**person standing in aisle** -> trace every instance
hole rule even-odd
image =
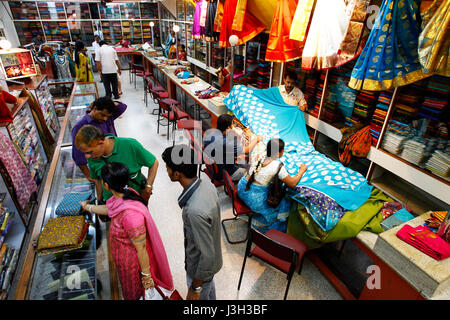
[[[298,106],[298,110],[299,109],[304,112],[306,111],[308,106],[303,94],[301,90],[296,87],[296,83],[297,77],[295,73],[289,70],[284,77],[284,85],[281,85],[278,87],[281,95],[286,104]]]
[[[216,187],[208,180],[203,180],[197,177],[197,167],[195,163],[193,150],[188,145],[177,145],[168,148],[163,152],[162,157],[166,165],[166,170],[171,181],[180,183],[184,190],[178,199],[178,203],[182,210],[182,216],[184,233],[185,255],[185,265],[188,289],[187,300],[216,300],[216,295],[213,277],[222,268],[220,213],[220,207]]]
[[[83,42],[77,41],[75,45],[75,64],[76,78],[77,82],[93,82],[93,76],[89,59],[87,55],[86,49]]]
[[[117,53],[114,48],[107,45],[105,41],[100,41],[100,49],[98,49],[98,54],[96,54],[95,60],[97,63],[97,67],[102,78],[106,94],[107,97],[111,97],[111,87],[115,99],[119,99],[120,97],[118,89],[118,75],[121,76],[120,64]]]
[[[127,108],[126,104],[119,102],[114,102],[111,98],[105,97],[101,97],[93,102],[89,107],[85,116],[80,119],[75,125],[72,130],[72,157],[76,164],[90,181],[95,182],[95,180],[91,179],[88,166],[88,162],[83,152],[78,149],[75,144],[75,137],[82,126],[89,124],[97,127],[105,134],[112,134],[117,136],[117,134],[114,123],[115,120],[124,113]]]
[[[106,201],[112,196],[111,192],[105,189],[101,182],[101,171],[104,165],[109,162],[118,162],[127,166],[130,173],[128,182],[128,186],[137,191],[147,203],[152,193],[153,185],[156,175],[158,166],[158,162],[155,156],[147,150],[136,140],[132,138],[120,138],[110,134],[105,135],[98,127],[91,125],[84,125],[77,133],[75,139],[75,145],[80,151],[84,153],[88,161],[90,177],[95,180],[97,195],[100,202]],[[148,167],[148,178],[145,178],[141,171],[142,167]]]
[[[143,294],[144,290],[150,289],[156,285],[168,293],[173,289],[173,281],[164,245],[155,223],[146,206],[145,202],[137,192],[128,185],[129,170],[124,164],[115,162],[105,164],[100,172],[104,188],[114,194],[105,205],[91,205],[86,201],[81,203],[84,210],[102,216],[108,215],[111,219],[109,244],[111,248],[111,252],[121,285],[124,300],[138,300]]]

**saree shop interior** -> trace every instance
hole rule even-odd
[[[220,233],[220,250],[212,264],[221,266],[213,276],[213,289],[202,284],[200,291],[211,290],[210,300],[450,300],[450,57],[450,1],[443,0],[207,0],[115,1],[0,1],[0,300],[114,300],[147,298],[147,276],[127,228],[119,228],[102,191],[102,177],[94,178],[92,159],[79,150],[75,137],[83,120],[118,139],[132,138],[159,164],[154,180],[141,189],[151,188],[147,217],[147,250],[157,242],[164,261],[159,261],[156,251],[147,257],[151,264],[165,266],[165,275],[170,278],[167,295],[176,289],[183,299],[194,297],[196,278],[189,280],[188,252],[185,247],[189,232],[180,195],[187,190],[171,176],[162,152],[173,145],[186,144],[199,159],[196,177],[216,188],[220,227],[201,229]],[[223,165],[207,150],[209,129],[220,129],[220,148],[229,147],[228,132],[234,135],[232,164]],[[111,49],[117,58],[112,91],[104,72],[104,50]],[[121,111],[97,120],[99,101],[106,96]],[[125,236],[130,256],[117,258],[119,235]],[[270,156],[269,146],[277,138],[277,156]],[[140,176],[151,178],[152,165],[145,166]],[[80,165],[76,152],[89,159],[88,164]],[[150,278],[160,285],[151,265]],[[111,211],[102,216],[99,212],[101,205]],[[111,124],[114,131],[104,131],[105,123]],[[281,166],[269,166],[272,160]]]

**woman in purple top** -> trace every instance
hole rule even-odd
[[[77,134],[81,127],[88,124],[97,127],[102,130],[104,134],[112,134],[118,136],[113,121],[123,114],[127,108],[127,105],[117,101],[115,103],[111,98],[105,97],[101,97],[93,102],[90,106],[85,116],[78,121],[72,130],[72,157],[77,165],[88,179],[92,181],[90,177],[89,169],[87,164],[87,160],[84,153],[77,148],[74,141]]]

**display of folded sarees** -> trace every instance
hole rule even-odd
[[[346,123],[345,121],[346,126],[352,126],[361,123],[368,122],[372,116],[378,99],[378,92],[362,90],[357,93],[355,101],[354,106],[353,112],[351,117],[346,116]]]
[[[429,170],[433,173],[449,181],[450,181],[450,147],[448,147],[444,150],[435,150],[428,161],[425,163],[425,168]]]
[[[389,90],[380,92],[373,116],[372,117],[370,125],[370,129],[372,137],[372,145],[376,147],[381,131],[382,127],[384,123],[389,105],[391,101],[393,92]]]
[[[63,216],[65,217],[50,218],[45,225],[43,230],[39,237],[38,244],[36,250],[38,255],[42,255],[65,252],[75,250],[81,248],[86,237],[89,228],[89,224],[85,222],[84,216]]]
[[[424,159],[426,147],[426,141],[423,140],[426,138],[420,137],[415,137],[413,138],[405,141],[403,145],[403,150],[401,154],[400,153],[400,157],[416,165],[419,165]]]

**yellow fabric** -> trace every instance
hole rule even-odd
[[[353,89],[358,90],[380,91],[385,90],[389,90],[397,86],[402,86],[416,82],[432,74],[424,75],[423,70],[417,70],[402,76],[398,76],[394,79],[386,80],[378,81],[380,80],[375,80],[367,79],[361,80],[351,77],[348,86]]]
[[[90,66],[89,58],[84,54],[83,53],[79,53],[79,65],[75,64],[75,65],[76,76],[77,82],[93,82],[93,75]]]
[[[236,11],[234,15],[233,23],[232,28],[233,30],[242,31],[244,18],[247,7],[247,0],[238,0]]]
[[[419,37],[419,46],[418,44],[419,59],[420,63],[424,69],[424,73],[436,73],[443,76],[450,76],[450,5],[450,1],[436,0],[422,15],[422,25],[423,29]]]
[[[220,32],[221,30],[223,16],[224,10],[224,1],[222,0],[218,0],[216,14],[214,22],[214,32]]]
[[[256,18],[264,24],[266,28],[266,32],[270,30],[276,9],[277,4],[277,0],[248,0],[247,6],[247,10]]]
[[[51,218],[48,220],[39,238],[38,245],[37,249],[39,250],[64,247],[77,246],[84,227],[85,221],[84,216],[65,216],[67,217]]]
[[[300,0],[297,7],[292,23],[289,38],[293,40],[302,41],[305,39],[306,32],[314,3],[314,0]]]

